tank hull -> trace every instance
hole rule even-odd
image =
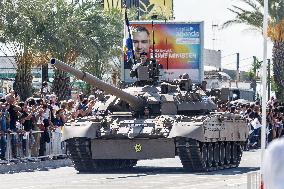
[[[102,132],[102,127],[99,122],[93,122],[87,121],[80,124],[77,121],[77,126],[66,126],[64,132],[64,139],[66,140],[68,148],[76,169],[81,172],[93,172],[118,169],[127,169],[133,167],[138,160],[150,159],[169,158],[179,157],[185,170],[191,172],[204,172],[236,167],[240,164],[243,148],[249,131],[244,120],[229,114],[221,116],[217,114],[193,116],[162,116],[151,119],[136,119],[114,118],[117,122],[116,127],[107,129]]]

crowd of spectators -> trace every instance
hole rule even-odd
[[[262,123],[261,116],[262,118],[261,109],[261,105],[259,99],[254,102],[250,102],[243,100],[236,100],[231,102],[223,103],[218,103],[218,111],[235,113],[246,119],[247,122],[251,128],[251,137],[252,137],[250,142],[253,147],[259,147],[260,143],[260,139],[261,121]],[[284,118],[284,103],[277,101],[273,96],[267,103],[266,111],[267,109],[267,115],[266,119],[268,142],[272,141],[273,139],[280,138],[284,134],[283,130]]]
[[[0,158],[4,161],[7,155],[6,151],[9,140],[11,143],[12,158],[18,158],[20,154],[26,155],[27,138],[31,138],[30,142],[31,152],[33,157],[44,156],[46,151],[46,143],[49,143],[51,138],[60,138],[63,125],[69,120],[75,119],[79,117],[95,114],[97,112],[94,108],[97,98],[95,95],[91,95],[86,99],[83,94],[79,94],[77,100],[59,101],[55,94],[48,95],[47,93],[43,98],[29,98],[25,101],[21,101],[19,97],[15,92],[11,92],[4,97],[0,99]],[[21,152],[16,148],[21,144]],[[10,138],[8,140],[8,132]]]

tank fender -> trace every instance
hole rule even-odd
[[[194,122],[196,123],[190,122],[180,122],[178,123],[174,123],[170,132],[169,136],[168,136],[169,138],[182,137],[191,138],[200,141],[205,141],[204,135],[204,131],[202,127],[202,123]]]
[[[63,141],[64,141],[71,138],[78,137],[84,137],[88,138],[93,139],[97,137],[97,130],[99,129],[100,123],[84,122],[84,124],[81,124],[76,126],[76,123],[71,123],[71,126],[65,126],[63,130],[62,142]]]

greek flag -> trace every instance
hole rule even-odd
[[[134,62],[134,58],[135,60],[133,46],[130,30],[129,21],[127,15],[127,9],[125,9],[125,17],[124,32],[124,36],[123,45],[124,55],[125,53],[127,57],[127,61],[132,61],[133,64]]]

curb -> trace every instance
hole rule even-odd
[[[30,172],[44,170],[53,169],[61,167],[71,166],[72,165],[72,161],[69,159],[61,159],[57,160],[49,160],[34,162],[24,162],[16,163],[4,164],[0,165],[0,174],[4,174],[8,173],[10,174],[24,172]]]

